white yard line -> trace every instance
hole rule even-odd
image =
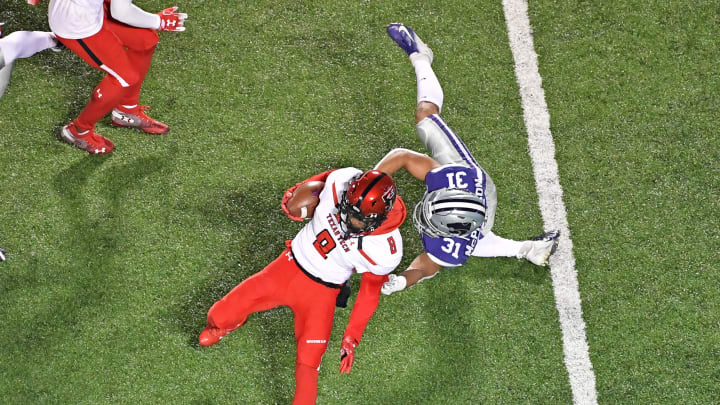
[[[550,119],[543,89],[527,11],[527,0],[503,0],[503,4],[510,45],[515,63],[515,71],[521,94],[525,125],[528,133],[528,141],[542,216],[546,230],[558,229],[562,232],[557,252],[550,259],[552,280],[557,310],[562,331],[564,359],[569,376],[574,405],[597,404],[597,396],[594,371],[589,356],[576,271],[565,207],[563,202],[553,139],[550,129]]]

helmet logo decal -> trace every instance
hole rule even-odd
[[[351,179],[346,192],[344,193],[340,202],[337,206],[341,219],[340,223],[347,236],[357,236],[370,233],[377,229],[387,217],[387,213],[392,209],[397,193],[395,185],[391,177],[385,173],[376,170],[372,170],[358,175]]]
[[[386,205],[387,206],[386,211],[387,211],[391,210],[395,200],[396,196],[396,191],[394,186],[389,186],[382,195],[382,198]]]

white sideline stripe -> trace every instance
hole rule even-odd
[[[555,151],[554,143],[550,129],[550,119],[543,89],[527,11],[527,0],[503,0],[503,4],[510,45],[515,63],[515,71],[521,94],[525,125],[528,133],[528,141],[542,216],[546,230],[557,229],[561,231],[560,243],[556,252],[550,259],[552,280],[557,310],[562,331],[564,359],[569,376],[574,405],[597,404],[597,396],[594,371],[589,356],[576,271],[565,207],[563,202],[557,164],[554,157]]]

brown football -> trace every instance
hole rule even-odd
[[[293,195],[287,203],[287,207],[291,215],[307,219],[312,217],[315,209],[319,201],[319,195],[323,188],[325,183],[321,181],[312,181],[302,184],[295,189]]]

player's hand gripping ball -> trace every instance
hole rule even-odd
[[[315,209],[319,201],[319,195],[325,184],[323,181],[311,181],[299,185],[295,188],[286,204],[288,212],[291,216],[297,217],[303,219],[308,219],[312,217]]]

